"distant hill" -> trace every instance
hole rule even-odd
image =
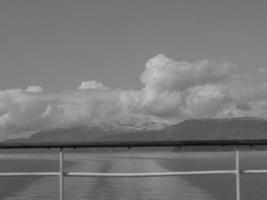
[[[235,118],[231,119],[201,119],[203,120],[195,119],[187,120],[175,125],[169,126],[161,130],[141,132],[137,132],[129,135],[123,134],[109,135],[100,138],[105,141],[116,140],[123,141],[132,140],[136,141],[137,140],[192,140],[205,139],[209,140],[224,139],[267,139],[267,120],[255,118]]]
[[[190,119],[174,125],[168,126],[162,129],[154,130],[117,130],[113,129],[109,130],[96,127],[92,128],[86,127],[75,127],[67,129],[59,129],[42,131],[37,133],[26,139],[21,139],[11,140],[7,142],[41,142],[72,141],[76,142],[81,141],[139,141],[162,140],[190,140],[205,139],[209,140],[214,139],[267,139],[267,120],[256,118],[234,118],[230,119]]]
[[[60,142],[58,141],[64,142],[71,141],[75,142],[84,141],[93,141],[103,137],[116,134],[120,134],[120,132],[111,130],[107,131],[107,130],[95,127],[91,128],[85,127],[73,127],[71,128],[63,128],[50,130],[46,130],[38,132],[30,137],[25,139],[16,139],[8,140],[8,142]]]

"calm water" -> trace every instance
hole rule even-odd
[[[235,199],[235,188],[234,177],[231,175],[209,175],[211,176],[169,177],[133,178],[95,178],[83,177],[79,178],[69,177],[65,178],[65,199],[72,200],[134,200],[160,200],[164,199],[171,200],[228,200]],[[133,152],[115,153],[95,153],[85,154],[69,153],[65,156],[67,170],[76,171],[105,172],[157,172],[179,170],[201,170],[234,169],[234,157],[233,153],[184,153],[162,152]],[[54,177],[30,178],[2,178],[0,180],[0,199],[9,200],[29,200],[33,199],[48,200],[58,199],[58,179]],[[0,158],[0,171],[10,171],[14,170],[19,171],[54,171],[58,169],[57,155],[13,155],[8,158],[4,154]],[[246,200],[267,199],[267,193],[265,189],[267,184],[267,176],[259,175],[244,175],[241,180],[242,184],[242,199]],[[241,167],[258,169],[267,168],[267,152],[254,152],[250,153],[246,152],[241,154]]]

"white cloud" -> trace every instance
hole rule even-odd
[[[26,89],[24,90],[27,92],[42,92],[42,90],[43,92],[42,87],[38,86],[30,86]]]
[[[183,61],[179,62],[173,60],[163,55],[159,55],[149,60],[144,71],[140,76],[141,80],[144,84],[144,91],[143,100],[144,110],[149,114],[166,117],[171,116],[178,121],[189,118],[204,117],[227,117],[225,110],[231,105],[237,105],[241,102],[249,103],[254,105],[258,105],[260,100],[262,102],[267,102],[267,75],[264,68],[252,68],[246,69],[230,63],[222,63],[210,62],[206,60],[191,63]],[[267,111],[266,107],[259,106],[261,110],[256,106],[246,112],[242,111],[243,106],[235,116],[254,116],[267,117]]]
[[[222,86],[214,85],[206,85],[202,86],[197,86],[193,88],[188,89],[187,91],[187,95],[185,96],[186,100],[186,107],[188,111],[188,114],[190,114],[190,117],[214,117],[227,103],[231,101],[231,97],[227,95],[227,94],[222,88]]]
[[[201,85],[225,82],[229,80],[232,76],[236,70],[236,66],[232,64],[228,63],[220,63],[210,62],[206,60],[199,61],[194,63],[184,62],[177,62],[163,55],[159,55],[147,61],[146,68],[140,77],[142,82],[145,84],[146,89],[160,92],[165,91],[182,91],[188,88]]]
[[[82,81],[81,85],[77,88],[80,90],[93,89],[106,89],[108,88],[104,87],[102,83],[99,83],[95,81]]]
[[[83,81],[78,89],[61,93],[51,94],[43,93],[41,86],[31,86],[26,89],[0,90],[0,138],[10,137],[18,134],[21,137],[39,130],[62,127],[81,126],[103,126],[112,123],[122,123],[135,122],[140,125],[147,121],[151,120],[157,122],[177,122],[188,118],[215,117],[233,117],[248,116],[263,117],[267,118],[267,73],[265,73],[265,68],[255,68],[245,69],[229,63],[219,63],[207,61],[189,62],[178,62],[166,57],[163,55],[159,55],[149,60],[140,78],[144,85],[141,90],[129,90],[115,89],[104,87],[103,84],[95,81]],[[140,122],[136,122],[139,118]]]

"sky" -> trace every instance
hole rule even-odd
[[[189,118],[200,117],[218,117],[247,116],[266,117],[267,103],[267,73],[267,39],[267,1],[263,0],[250,1],[246,0],[137,0],[133,1],[127,0],[71,0],[1,0],[0,5],[0,133],[33,131],[41,129],[82,124],[101,124],[110,121],[132,118],[143,120],[175,122]]]
[[[154,0],[138,0],[134,1],[126,0],[79,0],[75,1],[65,0],[0,0],[0,89],[19,88],[24,88],[30,85],[39,85],[48,90],[56,91],[75,88],[83,80],[96,80],[114,88],[138,89],[142,87],[138,77],[143,70],[147,60],[159,54],[163,54],[176,60],[183,60],[192,62],[204,59],[220,61],[229,61],[245,67],[265,66],[267,62],[266,54],[267,50],[266,38],[267,24],[267,1],[231,0],[168,0],[164,1]]]

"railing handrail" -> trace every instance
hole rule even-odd
[[[224,140],[171,140],[149,141],[93,141],[83,142],[85,141],[77,142],[4,142],[0,143],[0,149],[30,149],[51,148],[65,148],[63,149],[70,148],[108,148],[131,147],[192,147],[223,146],[267,146],[267,139],[226,139]]]
[[[148,141],[105,141],[83,142],[31,142],[33,143],[25,142],[18,142],[0,143],[0,149],[36,149],[55,148],[59,149],[59,170],[54,172],[1,172],[0,177],[11,176],[59,176],[59,199],[64,200],[64,177],[68,176],[77,177],[83,176],[84,177],[144,177],[167,176],[199,175],[207,175],[230,174],[234,174],[236,181],[236,200],[240,200],[240,174],[266,174],[267,170],[247,169],[240,170],[239,146],[244,146],[261,146],[259,145],[267,146],[267,139],[259,140],[261,139],[256,139],[238,140],[233,139],[231,140],[182,140]],[[167,172],[134,173],[106,173],[84,172],[72,172],[64,170],[64,154],[63,150],[67,148],[96,148],[137,147],[176,147],[180,147],[187,146],[187,147],[230,146],[235,147],[235,169],[233,170],[198,171],[189,171]]]

